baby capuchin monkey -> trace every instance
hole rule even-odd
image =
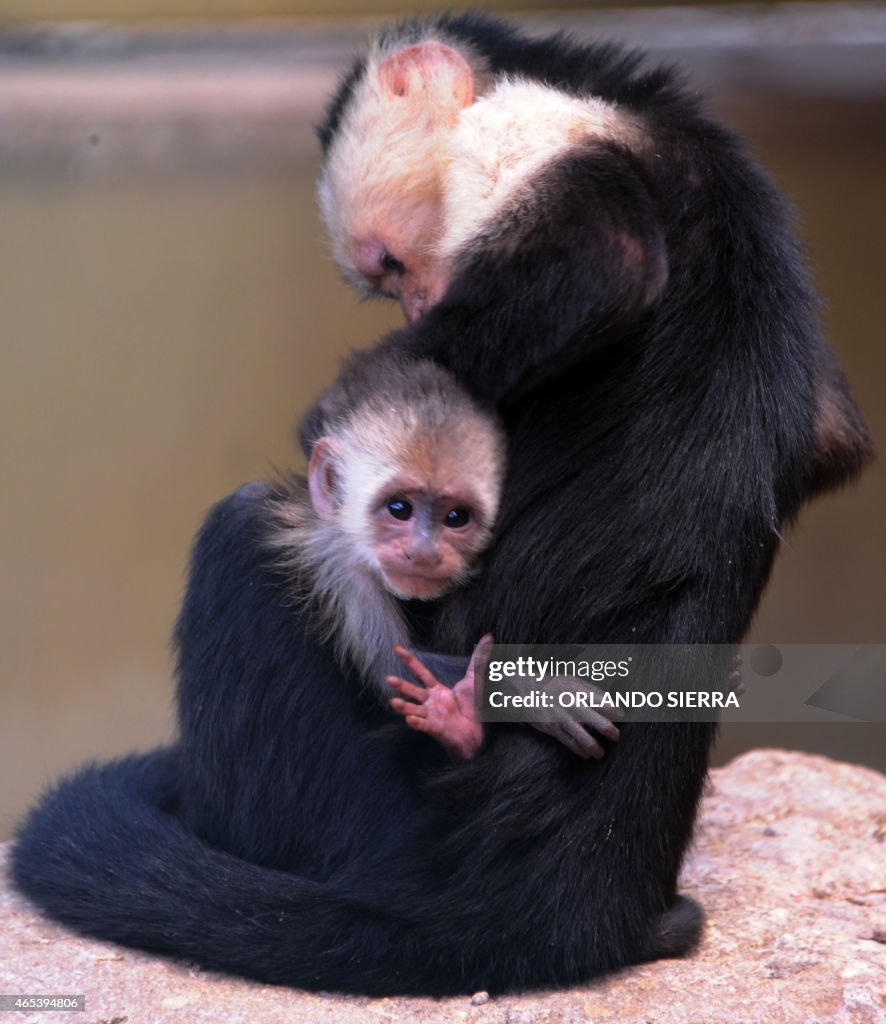
[[[464,666],[464,659],[425,654],[420,658],[406,648],[411,639],[403,602],[431,601],[470,580],[491,537],[502,489],[505,467],[505,441],[496,418],[467,396],[449,372],[428,361],[392,361],[371,381],[360,381],[339,418],[325,421],[326,433],[313,444],[306,481],[293,477],[283,498],[274,503],[274,546],[280,550],[319,634],[333,645],[340,664],[356,666],[362,678],[380,686],[384,699],[390,696],[384,684],[398,693],[390,705],[409,727],[437,739],[455,761],[469,760],[481,746],[484,732],[474,713],[474,687],[493,639],[489,633],[481,639],[462,676],[449,688],[437,676]],[[592,714],[582,726],[571,719],[540,727],[573,747],[576,732],[584,733],[582,756],[602,756],[604,749],[584,727],[616,741],[619,730],[603,715]],[[399,659],[422,686],[401,678]]]
[[[482,744],[482,727],[473,716],[474,659],[452,691],[444,685],[404,645],[411,642],[404,601],[431,601],[468,581],[492,535],[505,470],[505,444],[497,419],[466,395],[449,372],[427,361],[388,365],[385,378],[372,383],[339,420],[325,423],[326,434],[313,445],[307,477],[288,480],[284,494],[273,502],[273,543],[293,575],[297,590],[322,637],[333,644],[339,662],[357,667],[363,679],[376,684],[386,699],[385,680],[412,703],[397,697],[391,704],[410,727],[435,737],[457,761],[470,758]],[[426,685],[424,690],[392,674],[401,668],[398,658]]]

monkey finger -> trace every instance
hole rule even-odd
[[[584,712],[574,720],[586,730],[591,729],[608,739],[612,741],[618,741],[620,734],[618,727],[613,724],[605,714],[592,711]]]
[[[600,716],[610,721],[617,721],[624,718],[625,714],[624,709],[604,703],[607,692],[596,685],[584,679],[565,676],[551,676],[548,685],[548,689],[557,694],[570,693],[589,695],[596,706],[594,710],[588,710],[579,706],[574,712],[566,711],[568,717],[584,722],[592,723],[597,721]]]
[[[385,680],[387,685],[393,689],[402,696],[420,704],[424,703],[428,697],[428,693],[427,689],[417,686],[413,683],[399,677],[393,676],[387,676]]]
[[[405,722],[408,726],[416,731],[427,733],[434,735],[438,734],[439,729],[432,724],[427,718],[420,717],[416,715],[405,715]]]
[[[625,710],[619,707],[602,705],[603,698],[607,695],[607,691],[602,689],[596,685],[590,684],[589,689],[593,691],[594,699],[598,706],[596,713],[611,721],[624,719]]]
[[[594,757],[599,758],[603,756],[603,749],[593,736],[576,723],[563,722],[543,722],[531,723],[533,728],[553,738],[568,749],[573,754],[583,759]]]
[[[396,713],[407,718],[410,717],[425,719],[427,714],[423,705],[417,705],[403,700],[399,698],[393,698],[390,702],[391,709]]]
[[[599,718],[612,722],[624,720],[625,714],[625,709],[613,706],[603,706],[586,713],[584,709],[579,709],[574,716],[580,720],[588,722],[597,720]]]
[[[486,633],[480,640],[475,647],[472,653],[466,678],[469,676],[473,679],[482,676],[492,651],[494,644],[494,636],[490,633]]]
[[[417,656],[403,646],[396,644],[393,649],[407,669],[428,689],[442,685]]]
[[[583,758],[587,761],[591,758],[595,761],[599,761],[606,752],[600,742],[593,733],[582,727],[581,722],[567,722],[562,725],[559,732],[560,742],[567,746],[572,742],[572,747],[578,757]]]

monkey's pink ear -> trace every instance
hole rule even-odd
[[[426,41],[399,50],[386,57],[379,69],[379,79],[384,90],[391,96],[403,97],[426,91],[429,84],[433,84],[450,97],[453,110],[459,110],[472,104],[474,99],[474,75],[468,62],[452,47],[436,41]]]
[[[320,437],[313,446],[308,468],[308,482],[311,502],[315,511],[320,518],[328,521],[334,519],[340,503],[339,448],[334,439],[327,437]]]

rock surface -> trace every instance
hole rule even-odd
[[[86,1011],[72,1018],[79,1024],[149,1024],[223,1022],[227,1024],[350,1024],[354,1022],[465,1022],[469,1024],[569,1024],[581,1022],[635,1024],[882,1024],[886,1021],[886,777],[873,771],[795,752],[754,750],[712,774],[694,847],[683,872],[682,889],[706,906],[708,925],[702,948],[690,959],[636,967],[599,982],[571,990],[495,998],[479,994],[444,1000],[392,998],[378,999],[307,993],[237,980],[115,946],[83,939],[44,919],[6,884],[0,892],[0,993],[86,994]],[[19,1012],[8,1019],[46,1022],[47,1014]]]

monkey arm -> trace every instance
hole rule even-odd
[[[618,144],[598,142],[581,146],[549,167],[457,256],[455,279],[440,303],[396,343],[445,364],[474,395],[497,404],[506,400],[543,369],[545,377],[581,360],[592,349],[618,339],[660,295],[668,278],[668,262],[661,214],[639,160]]]

